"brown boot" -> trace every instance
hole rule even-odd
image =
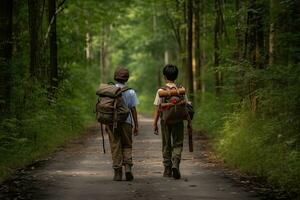
[[[114,175],[113,180],[116,181],[122,181],[122,168],[117,168],[119,169],[114,169]]]
[[[172,170],[170,166],[165,166],[164,173],[163,172],[163,177],[172,177]]]
[[[132,173],[132,170],[130,165],[126,164],[125,167],[125,173],[126,181],[131,181],[135,178],[134,177]]]

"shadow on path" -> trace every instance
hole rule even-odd
[[[207,168],[207,163],[201,157],[201,148],[200,143],[195,143],[195,152],[189,153],[186,139],[183,155],[183,160],[181,165],[182,179],[178,180],[162,177],[163,165],[162,167],[161,142],[161,136],[156,136],[152,133],[151,118],[140,117],[140,135],[134,138],[134,172],[135,178],[133,182],[116,182],[112,181],[113,172],[111,166],[111,153],[103,154],[102,150],[100,132],[98,125],[93,125],[87,130],[87,134],[83,137],[74,141],[66,147],[55,153],[49,160],[40,161],[24,170],[17,172],[14,178],[1,186],[0,199],[55,199],[73,200],[78,199],[125,200],[129,199],[144,200],[185,200],[218,199],[239,200],[258,199],[255,192],[246,192],[242,188],[237,186],[229,179],[224,177],[224,172]],[[108,139],[106,135],[106,148],[109,148]]]

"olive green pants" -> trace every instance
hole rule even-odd
[[[176,161],[177,162],[179,163],[181,159],[181,155],[183,148],[184,130],[184,126],[183,121],[178,123],[170,124],[165,124],[163,120],[161,120],[162,143],[162,147],[163,161],[164,166],[172,166],[172,163]]]
[[[123,167],[121,166],[127,164],[131,166],[132,166],[132,127],[130,124],[126,123],[120,123],[114,131],[114,133],[111,125],[108,130],[112,157],[113,164],[113,168],[116,169]]]

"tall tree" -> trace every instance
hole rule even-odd
[[[251,63],[252,67],[256,69],[261,69],[265,67],[266,60],[265,57],[266,48],[265,47],[265,35],[264,30],[265,30],[264,26],[265,22],[264,23],[265,16],[264,14],[266,7],[264,3],[261,3],[255,0],[249,0],[249,4],[247,16],[247,35],[245,49],[247,53],[246,54],[246,58],[248,58]]]
[[[187,47],[186,53],[187,51],[186,70],[186,75],[188,92],[189,92],[191,96],[191,100],[193,100],[193,94],[194,90],[193,81],[193,64],[192,66],[193,60],[193,53],[192,55],[193,49],[193,0],[186,0],[187,10],[187,42],[186,49]]]
[[[194,13],[193,11],[194,17],[194,56],[195,74],[195,82],[196,82],[194,90],[201,90],[201,59],[200,32],[200,26],[201,28],[200,19],[200,6],[201,0],[194,0]]]
[[[40,73],[40,55],[42,51],[41,50],[40,37],[39,30],[41,21],[40,10],[41,4],[40,6],[41,1],[39,0],[28,0],[28,16],[30,40],[29,39],[30,47],[30,68],[29,73],[30,71],[30,77],[33,79],[39,79],[41,78]]]
[[[224,4],[223,0],[215,0],[215,18],[214,37],[214,56],[215,76],[215,81],[216,95],[219,96],[221,95],[221,89],[223,85],[223,75],[221,70],[219,66],[220,66],[220,45],[221,39],[224,33],[225,33],[224,12],[223,13]]]
[[[87,32],[86,35],[86,45],[85,49],[86,57],[87,60],[90,60],[92,56],[91,57],[91,52],[92,42],[90,32]]]
[[[100,65],[101,81],[103,82],[107,82],[108,68],[108,46],[110,31],[111,27],[109,24],[105,24],[103,23],[101,31],[100,51]]]
[[[183,1],[177,0],[173,1],[165,1],[164,4],[164,10],[173,33],[174,38],[178,46],[181,63],[181,67],[182,71],[181,72],[183,76],[181,77],[185,77],[186,71],[186,37],[187,33],[186,24],[187,23],[186,16],[186,0]],[[186,84],[186,78],[185,78],[181,81]]]
[[[58,74],[57,47],[57,42],[56,23],[56,0],[48,0],[48,12],[49,10],[48,17],[50,29],[49,36],[50,57],[50,85],[52,93],[53,93],[58,86]]]
[[[11,0],[2,0],[0,3],[0,110],[1,116],[3,116],[9,112],[10,102],[10,66],[12,55],[12,23],[13,1]]]
[[[266,7],[265,2],[259,2],[255,0],[249,0],[249,5],[247,15],[247,29],[245,43],[245,55],[251,65],[255,69],[264,69],[267,63],[266,54],[267,50],[266,49],[266,44],[265,39],[266,39],[264,31],[265,31],[264,22],[265,17],[264,15]],[[256,112],[258,105],[258,97],[256,93],[258,86],[257,79],[251,78],[248,83],[249,93],[249,98],[251,105],[252,112]]]
[[[243,27],[242,6],[242,2],[239,0],[235,0],[235,37],[236,43],[234,55],[235,60],[237,68],[236,79],[235,86],[235,90],[238,96],[242,97],[242,82],[241,84],[243,77],[242,61],[243,37],[243,32],[242,25]]]
[[[268,56],[269,60],[268,61],[268,65],[272,65],[274,62],[274,41],[275,37],[274,20],[274,4],[275,4],[274,0],[270,0],[269,7],[270,5],[269,12],[269,32],[268,37],[269,35],[268,44]]]

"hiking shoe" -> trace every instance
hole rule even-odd
[[[180,179],[181,178],[181,174],[180,173],[179,168],[177,168],[173,167],[172,170],[173,174],[173,178],[176,179]]]
[[[114,169],[114,175],[113,180],[116,181],[122,181],[122,168],[118,169]]]
[[[165,167],[163,175],[163,177],[172,177],[172,171],[171,167],[167,166],[168,167]]]
[[[135,178],[134,177],[132,173],[131,166],[129,165],[125,165],[125,173],[126,181],[131,181]]]

